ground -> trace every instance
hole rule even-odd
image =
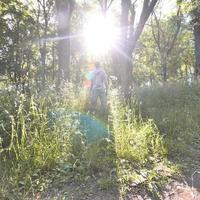
[[[113,187],[106,190],[103,190],[98,187],[98,181],[100,177],[93,177],[81,183],[77,182],[72,179],[67,181],[63,180],[60,184],[54,183],[50,186],[47,192],[43,193],[38,193],[34,198],[34,200],[96,200],[158,200],[153,197],[149,196],[147,192],[140,192],[140,194],[135,194],[135,188],[129,191],[125,197],[120,197],[119,193],[119,189],[117,187]],[[190,156],[180,156],[179,159],[176,157],[171,160],[175,163],[178,163],[183,169],[182,174],[172,178],[171,180],[161,192],[160,200],[200,200],[200,149],[199,140],[196,140],[196,143],[193,143],[193,146],[187,146],[191,153]]]
[[[148,196],[145,192],[142,194],[134,194],[134,190],[129,192],[126,197],[120,197],[119,194],[118,189],[115,187],[111,189],[107,190],[100,190],[94,180],[90,181],[92,180],[84,182],[86,183],[78,184],[73,182],[66,181],[61,187],[55,188],[54,186],[50,187],[48,192],[44,194],[39,193],[33,198],[36,200],[42,200],[40,199],[49,200],[154,200],[154,198]],[[179,180],[174,180],[165,187],[162,192],[161,200],[200,200],[200,174],[195,173],[193,177],[193,184],[191,178],[179,177]]]

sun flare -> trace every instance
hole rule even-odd
[[[102,16],[98,15],[92,15],[88,20],[84,27],[84,42],[88,53],[92,55],[103,55],[105,54],[114,47],[117,42],[118,34],[118,32],[113,20],[111,19],[113,18],[106,18]]]

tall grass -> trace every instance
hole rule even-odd
[[[128,107],[124,107],[116,98],[111,107],[113,119],[113,124],[115,144],[117,155],[120,157],[137,162],[140,164],[145,164],[149,159],[150,155],[152,155],[159,158],[165,156],[165,151],[164,147],[162,143],[162,139],[155,124],[154,124],[152,120],[143,121],[140,117],[135,114],[134,110]]]
[[[27,96],[23,94],[18,94],[14,92],[8,96],[5,95],[2,99],[1,116],[1,125],[2,123],[1,135],[4,140],[4,148],[1,148],[1,152],[0,156],[1,162],[1,173],[2,175],[0,179],[1,184],[0,191],[0,198],[17,199],[22,199],[30,195],[30,192],[35,193],[35,191],[43,191],[48,185],[50,173],[62,160],[67,160],[71,150],[71,135],[76,133],[76,129],[73,122],[71,124],[71,116],[66,114],[65,118],[55,123],[49,122],[48,112],[54,103],[49,99],[37,96]]]
[[[24,199],[35,196],[39,192],[45,191],[52,182],[54,180],[58,178],[62,182],[63,179],[73,178],[74,181],[85,181],[87,177],[96,174],[101,174],[103,178],[98,183],[101,188],[107,188],[112,186],[113,182],[110,175],[110,170],[114,169],[115,155],[112,141],[108,139],[104,139],[93,144],[86,144],[85,137],[77,127],[79,123],[72,115],[70,111],[80,111],[84,112],[87,108],[86,100],[87,96],[83,91],[75,90],[73,85],[69,85],[64,87],[58,92],[54,90],[47,90],[40,94],[36,93],[29,96],[24,94],[20,94],[16,92],[6,93],[0,97],[2,105],[0,119],[2,126],[0,133],[2,146],[0,150],[0,159],[1,163],[0,170],[1,175],[0,180],[0,199]],[[53,111],[63,113],[56,117],[56,121],[52,116]],[[67,110],[69,112],[61,112]]]
[[[159,188],[174,172],[173,166],[167,159],[167,155],[173,155],[183,153],[186,142],[189,146],[198,135],[199,121],[199,114],[197,108],[199,101],[199,94],[197,86],[191,88],[183,86],[174,87],[169,86],[153,88],[141,88],[137,90],[131,104],[125,105],[121,102],[117,90],[110,90],[109,103],[110,104],[108,125],[110,130],[110,137],[98,141],[92,144],[88,144],[82,132],[77,128],[78,122],[75,118],[71,116],[70,111],[87,112],[87,107],[88,97],[87,93],[69,84],[58,92],[53,89],[47,90],[40,94],[34,93],[29,97],[23,94],[13,93],[5,94],[0,97],[2,103],[0,109],[0,120],[1,124],[0,133],[2,146],[0,156],[1,161],[0,170],[1,174],[0,181],[0,198],[9,199],[22,199],[33,196],[38,192],[44,191],[57,179],[66,179],[71,178],[76,182],[83,182],[87,180],[91,177],[98,177],[97,185],[102,189],[108,189],[114,186],[119,188],[122,195],[125,195],[127,191],[137,192],[143,190],[150,193],[154,199],[159,198]],[[63,115],[57,116],[56,120],[52,119],[50,113],[53,111],[62,111],[65,110],[70,110]],[[187,121],[184,116],[188,116]],[[179,145],[174,145],[179,141]]]
[[[169,158],[171,158],[176,162],[180,162],[183,167],[186,163],[185,169],[188,169],[192,170],[200,164],[197,162],[199,148],[200,126],[200,88],[198,84],[194,84],[188,85],[179,83],[177,84],[167,84],[163,86],[156,86],[152,87],[138,88],[136,92],[136,96],[140,104],[140,108],[143,118],[148,119],[153,119],[155,122],[163,137],[165,142],[165,146],[167,149]],[[186,165],[190,163],[190,167]],[[197,163],[195,164],[195,160]]]
[[[167,168],[169,163],[165,161],[167,152],[165,146],[164,148],[162,137],[159,132],[155,124],[152,120],[143,120],[140,116],[138,112],[138,108],[137,103],[133,103],[130,105],[123,105],[119,100],[119,95],[117,91],[113,91],[110,103],[113,134],[114,141],[115,145],[115,149],[117,157],[117,168],[120,185],[122,194],[126,193],[126,191],[131,189],[132,184],[132,188],[137,187],[145,189],[148,191],[156,198],[159,196],[158,188],[162,182],[166,180],[166,176],[161,173],[165,171],[163,166]],[[158,170],[161,165],[161,171]],[[172,173],[171,169],[168,170]]]

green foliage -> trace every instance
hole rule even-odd
[[[200,2],[197,0],[179,0],[178,3],[183,7],[183,11],[187,14],[190,14],[192,19],[192,23],[195,24],[195,23],[199,23],[198,14],[200,11]]]
[[[18,75],[22,68],[30,67],[28,62],[33,52],[30,48],[30,41],[34,36],[35,31],[34,29],[35,21],[33,16],[32,16],[28,7],[18,0],[12,1],[0,1],[0,25],[2,32],[0,36],[1,48],[0,47],[1,52],[0,71],[1,74],[6,74],[11,81],[17,81],[15,76],[13,76],[14,71]]]
[[[152,120],[148,120],[144,121],[138,114],[138,108],[137,103],[133,103],[129,106],[124,106],[119,100],[117,93],[113,92],[111,99],[111,107],[113,135],[115,147],[117,158],[117,173],[119,180],[122,195],[126,193],[132,187],[140,187],[140,185],[147,190],[153,195],[158,196],[159,194],[158,189],[166,179],[167,176],[163,173],[161,173],[158,169],[160,165],[164,166],[161,171],[163,171],[167,168],[170,174],[175,172],[169,167],[172,167],[165,162],[167,152],[164,146],[162,138],[155,124]]]
[[[167,18],[163,18],[159,19],[159,24],[152,20],[152,26],[145,29],[140,39],[140,44],[135,57],[134,72],[134,80],[138,85],[142,85],[149,84],[149,85],[156,84],[162,81],[163,73],[162,65],[164,62],[167,69],[167,76],[169,81],[176,81],[183,80],[187,81],[193,77],[194,65],[195,60],[194,57],[194,48],[192,32],[189,28],[189,23],[185,18],[181,17],[182,20],[180,30],[177,37],[173,47],[169,53],[168,51],[173,41],[174,35],[177,30],[177,21],[181,18],[177,18],[174,14],[170,14]],[[154,33],[157,39],[153,38],[152,29],[156,33]],[[159,43],[159,49],[157,43]]]
[[[190,163],[184,160],[188,158],[193,159],[194,162],[190,162],[191,165],[195,163],[196,157],[195,149],[198,149],[199,127],[200,122],[199,109],[200,104],[199,97],[200,93],[199,86],[196,84],[189,85],[181,84],[170,84],[163,86],[157,86],[151,87],[141,88],[137,90],[136,95],[140,103],[140,107],[143,118],[149,119],[150,118],[154,119],[155,122],[161,132],[163,136],[169,157],[179,160],[182,164],[186,164]]]
[[[66,179],[73,177],[75,181],[81,182],[85,180],[89,177],[97,173],[102,173],[104,177],[110,177],[110,171],[114,168],[115,158],[113,143],[108,139],[103,140],[91,145],[86,145],[85,138],[77,127],[78,122],[71,116],[70,112],[64,115],[54,122],[49,117],[49,111],[54,110],[60,111],[64,108],[69,110],[81,111],[85,102],[83,97],[81,103],[76,96],[82,97],[86,96],[83,92],[79,93],[78,90],[72,89],[72,84],[64,89],[61,89],[59,93],[53,90],[46,91],[40,94],[38,93],[29,96],[12,91],[11,93],[6,91],[2,93],[1,98],[2,107],[0,107],[1,111],[0,119],[1,125],[0,136],[1,140],[0,157],[2,164],[0,170],[2,174],[0,180],[1,184],[0,191],[0,198],[21,199],[34,195],[38,192],[44,191],[53,180],[58,178],[62,181],[61,175],[64,173]],[[103,180],[105,183],[99,182],[101,188],[107,188],[112,181]]]
[[[61,160],[66,159],[70,151],[70,136],[75,130],[70,121],[70,116],[66,116],[65,120],[56,125],[56,124],[50,127],[47,112],[50,107],[51,102],[46,102],[45,98],[28,97],[24,95],[16,94],[12,94],[15,98],[14,102],[10,105],[17,104],[15,112],[12,112],[7,110],[3,111],[8,115],[7,121],[7,126],[3,129],[8,135],[7,147],[2,149],[0,154],[1,158],[2,168],[4,175],[0,180],[1,184],[0,196],[3,198],[8,196],[10,199],[25,198],[27,196],[28,192],[36,190],[41,191],[47,187],[49,179],[47,178],[49,174],[58,164]],[[11,193],[14,196],[9,196]],[[2,126],[4,123],[2,120]]]
[[[106,138],[98,141],[92,144],[87,144],[84,135],[77,128],[77,122],[71,117],[70,113],[60,118],[55,122],[49,121],[48,114],[49,110],[59,110],[63,108],[81,111],[84,107],[86,99],[80,103],[76,98],[78,95],[87,97],[87,95],[80,93],[71,85],[60,90],[59,93],[53,90],[30,96],[13,92],[9,95],[4,94],[1,98],[4,107],[1,107],[1,122],[4,127],[1,131],[1,135],[6,135],[7,144],[1,150],[1,160],[3,164],[0,170],[4,172],[0,180],[1,182],[0,194],[2,198],[17,199],[21,199],[33,196],[38,192],[45,191],[49,185],[56,183],[56,187],[62,185],[63,181],[71,179],[78,183],[83,183],[95,176],[97,179],[97,187],[108,190],[108,189],[119,186],[122,196],[134,185],[139,189],[145,188],[153,194],[157,192],[158,188],[167,180],[166,170],[170,175],[174,171],[170,169],[171,165],[165,160],[166,150],[163,144],[162,139],[153,121],[144,121],[136,114],[137,106],[134,102],[132,110],[128,107],[124,107],[115,94],[111,93],[110,99],[111,111],[111,115],[109,118],[109,125],[112,133],[110,139]],[[9,105],[16,105],[15,110]]]
[[[111,110],[113,118],[113,124],[114,138],[116,150],[117,155],[121,158],[125,158],[130,161],[138,162],[138,164],[145,165],[149,161],[150,155],[159,158],[164,157],[165,153],[165,150],[162,143],[162,140],[156,127],[154,123],[150,120],[145,122],[141,118],[136,115],[135,110],[133,104],[133,109],[124,106],[116,99],[111,106]]]
[[[0,199],[23,199],[34,198],[38,192],[45,192],[49,186],[61,187],[68,181],[84,184],[89,180],[96,183],[98,189],[107,190],[119,187],[121,195],[125,195],[129,191],[136,193],[144,190],[152,195],[154,199],[159,198],[161,186],[180,168],[171,164],[168,159],[172,160],[186,168],[190,161],[192,168],[200,164],[196,157],[196,152],[199,148],[199,136],[200,116],[199,112],[200,100],[199,85],[188,85],[174,84],[162,86],[136,88],[134,97],[129,105],[124,105],[120,100],[119,94],[114,90],[110,91],[108,119],[104,118],[110,130],[109,138],[105,138],[92,144],[88,144],[84,135],[77,127],[79,122],[71,116],[70,111],[80,112],[84,113],[88,111],[88,91],[79,88],[90,61],[85,51],[80,30],[87,18],[86,11],[91,10],[96,3],[78,3],[70,26],[73,33],[71,46],[70,81],[75,82],[75,85],[70,83],[57,85],[59,63],[56,49],[56,45],[60,38],[56,37],[55,9],[53,0],[37,1],[37,3],[31,0],[26,2],[19,0],[0,0],[0,27],[1,31],[0,40],[0,79],[6,80],[8,85],[15,82],[8,90],[1,82],[0,100],[1,104],[0,109]],[[136,48],[134,62],[134,81],[140,85],[159,83],[162,79],[161,55],[154,40],[150,26],[146,26],[143,34]],[[194,52],[192,32],[189,25],[190,18],[183,16],[181,30],[172,51],[166,58],[168,80],[174,81],[185,78],[188,83],[192,80],[194,69]],[[173,14],[166,18],[161,18],[159,23],[162,28],[159,37],[162,54],[166,55],[168,46],[176,30],[176,18]],[[182,1],[183,12],[190,13],[193,25],[200,22],[196,16],[199,12],[199,2],[195,0]],[[54,110],[58,111],[69,110],[66,114],[55,121],[50,119],[49,113]],[[23,81],[25,75],[25,80],[29,93],[21,94],[19,88]],[[109,56],[101,59],[106,63],[105,68],[110,72],[112,58]],[[115,9],[115,20],[119,22],[118,11]],[[156,27],[156,22],[151,24]]]

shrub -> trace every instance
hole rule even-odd
[[[114,140],[115,148],[117,159],[117,173],[119,180],[122,195],[134,185],[139,188],[139,186],[143,186],[143,188],[149,191],[155,196],[159,196],[158,188],[162,182],[167,179],[166,175],[159,172],[158,167],[159,165],[166,166],[170,166],[166,159],[167,152],[164,146],[162,138],[153,120],[143,120],[138,113],[138,107],[137,103],[133,104],[136,101],[132,98],[131,105],[125,105],[119,101],[119,96],[117,90],[111,94],[110,103],[111,114],[112,128],[112,135]],[[169,169],[170,173],[173,171]],[[161,170],[165,171],[164,168]]]
[[[52,102],[47,102],[45,98],[35,98],[34,96],[28,97],[21,94],[15,94],[16,96],[15,100],[17,104],[15,112],[5,110],[1,116],[6,116],[6,121],[2,121],[7,125],[3,129],[8,135],[7,147],[2,149],[0,154],[2,166],[4,173],[0,180],[1,184],[0,196],[4,196],[12,194],[17,196],[10,197],[14,199],[19,197],[23,198],[32,190],[43,190],[48,184],[48,178],[46,176],[50,171],[54,169],[61,160],[66,159],[69,154],[71,146],[70,145],[70,135],[74,133],[75,129],[72,125],[70,116],[66,116],[64,120],[58,122],[60,124],[54,124],[50,126],[48,116],[48,105]],[[14,101],[11,105],[15,103]]]
[[[150,118],[154,120],[157,126],[164,138],[165,144],[168,151],[170,157],[175,157],[179,159],[181,155],[182,156],[192,156],[193,152],[192,149],[197,145],[197,139],[199,136],[200,115],[199,111],[200,101],[200,90],[199,85],[194,84],[188,85],[179,83],[177,84],[167,84],[163,86],[146,87],[137,89],[136,94],[137,98],[140,103],[140,108],[143,118],[148,119]]]

